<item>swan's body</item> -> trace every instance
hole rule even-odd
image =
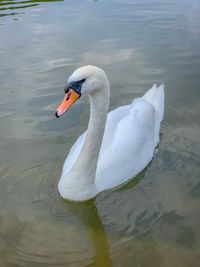
[[[71,149],[69,154],[65,161],[61,178],[58,185],[58,189],[62,197],[70,200],[81,201],[92,198],[100,192],[120,185],[136,175],[146,167],[153,157],[154,151],[159,141],[160,124],[163,118],[164,104],[164,86],[157,87],[155,84],[143,97],[135,99],[130,105],[122,106],[112,111],[107,115],[109,103],[109,83],[105,74],[101,69],[91,66],[85,66],[74,72],[70,78],[69,81],[93,78],[86,86],[82,88],[85,93],[89,91],[90,103],[91,107],[90,112],[90,119],[87,131],[79,137]]]

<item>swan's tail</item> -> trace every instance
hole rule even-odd
[[[160,124],[163,119],[164,113],[164,97],[165,99],[164,92],[164,84],[161,84],[161,85],[157,87],[157,86],[155,83],[152,88],[147,91],[143,96],[143,98],[149,102],[154,106],[155,110],[155,137],[154,142],[155,140],[155,146],[158,144],[159,140],[159,138]]]

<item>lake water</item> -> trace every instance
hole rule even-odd
[[[78,266],[175,267],[200,267],[200,114],[200,0],[183,1],[167,0],[126,0],[91,1],[87,0],[61,1],[30,1],[0,0],[0,237],[0,267]],[[111,96],[110,109],[129,103],[133,98],[141,95],[155,83],[164,82],[166,90],[166,100],[165,117],[161,130],[161,141],[158,152],[149,166],[128,184],[118,190],[100,193],[95,199],[83,204],[77,204],[63,201],[58,195],[57,184],[64,160],[72,144],[87,127],[89,115],[88,99],[82,99],[75,105],[59,120],[54,117],[55,109],[62,98],[65,81],[74,69],[84,64],[94,64],[103,68],[108,75],[111,85]]]

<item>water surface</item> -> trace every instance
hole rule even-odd
[[[0,1],[0,168],[0,265],[4,267],[23,266],[99,266],[178,267],[199,266],[200,258],[200,124],[199,118],[200,110],[200,49],[200,4],[198,0],[184,1],[166,0],[162,1],[152,0],[68,1],[37,1]],[[141,95],[155,83],[164,82],[166,87],[166,98],[165,119],[161,129],[161,141],[158,152],[149,166],[137,177],[127,185],[116,191],[103,192],[93,200],[83,204],[75,204],[63,201],[57,193],[57,184],[61,171],[63,162],[72,144],[87,127],[89,112],[88,99],[82,99],[62,118],[58,120],[54,116],[54,111],[62,98],[65,81],[74,69],[85,64],[94,64],[100,66],[107,72],[111,85],[111,96],[110,109],[129,103],[133,98]]]

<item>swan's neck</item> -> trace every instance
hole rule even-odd
[[[90,102],[90,116],[88,128],[86,138],[83,147],[74,167],[80,174],[80,178],[85,179],[90,183],[94,182],[97,165],[98,159],[105,127],[109,103],[109,90],[100,90],[89,96]]]
[[[109,95],[110,91],[109,88],[103,88],[94,93],[89,95],[90,103],[90,116],[88,128],[85,140],[82,149],[78,158],[71,170],[74,177],[73,179],[77,179],[77,182],[82,185],[89,186],[93,185],[95,181],[95,177],[98,159],[103,137],[104,133],[109,104]]]

